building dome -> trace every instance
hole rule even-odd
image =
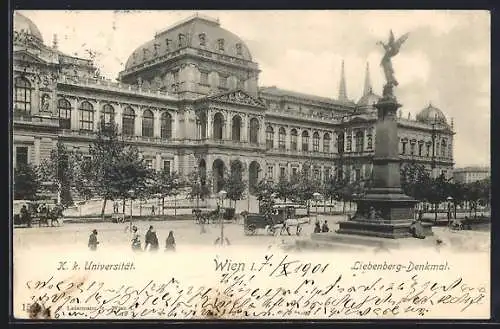
[[[360,107],[368,106],[372,106],[378,102],[381,97],[375,94],[370,90],[370,91],[361,97],[357,104]]]
[[[131,54],[126,63],[125,70],[141,64],[157,57],[162,56],[180,49],[188,47],[238,58],[249,61],[253,60],[252,59],[249,49],[243,41],[236,35],[220,27],[219,21],[205,16],[197,15],[180,22],[169,28],[156,34],[154,39],[140,46]],[[225,50],[220,50],[221,42]]]
[[[41,34],[39,29],[38,28],[30,19],[23,15],[17,12],[15,12],[13,22],[13,28],[14,32],[23,33],[30,35],[38,40],[38,41],[43,42],[42,34]]]
[[[429,104],[426,108],[422,109],[416,116],[416,120],[421,122],[428,123],[438,123],[447,124],[447,121],[445,116],[441,110]]]

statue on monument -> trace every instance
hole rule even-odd
[[[403,35],[398,39],[396,41],[391,29],[387,44],[380,41],[376,43],[383,46],[385,53],[381,61],[381,65],[383,68],[386,80],[386,84],[384,86],[383,94],[384,98],[393,98],[393,87],[398,86],[398,82],[394,76],[394,71],[392,63],[392,57],[396,56],[399,52],[401,45],[408,39],[409,33]]]

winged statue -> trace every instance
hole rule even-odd
[[[382,41],[377,42],[378,45],[382,45],[385,51],[385,53],[381,61],[381,65],[383,68],[386,80],[386,84],[384,88],[384,97],[387,93],[387,96],[392,96],[392,89],[394,86],[398,86],[398,82],[394,76],[394,70],[392,64],[392,58],[398,54],[401,47],[404,42],[408,39],[409,33],[404,34],[396,40],[391,29],[388,42],[386,43],[380,42]]]

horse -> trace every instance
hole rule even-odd
[[[52,226],[59,226],[59,218],[63,218],[63,207],[58,205],[57,205],[51,209],[47,208],[45,209],[44,213],[40,212],[39,215],[39,227],[41,227],[44,223],[47,227]]]
[[[449,225],[450,230],[463,230],[463,226],[462,221],[458,219],[454,219]]]

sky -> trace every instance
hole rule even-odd
[[[455,167],[474,165],[490,166],[490,17],[488,11],[360,11],[337,11],[323,10],[291,11],[61,11],[35,11],[24,10],[18,11],[33,21],[42,33],[45,44],[52,45],[53,36],[57,33],[58,49],[68,54],[87,58],[86,48],[98,52],[96,63],[107,78],[116,79],[131,53],[138,47],[153,38],[155,33],[183,19],[198,13],[219,19],[222,27],[238,35],[248,46],[253,58],[261,70],[259,86],[272,86],[320,96],[338,98],[341,62],[344,61],[348,97],[356,102],[362,96],[366,67],[368,62],[374,92],[381,95],[384,78],[380,63],[383,52],[377,41],[387,41],[390,28],[397,37],[409,31],[409,37],[393,61],[395,75],[399,82],[395,92],[406,118],[410,113],[412,119],[422,109],[430,104],[442,110],[449,122],[453,118],[456,134],[454,138]]]

